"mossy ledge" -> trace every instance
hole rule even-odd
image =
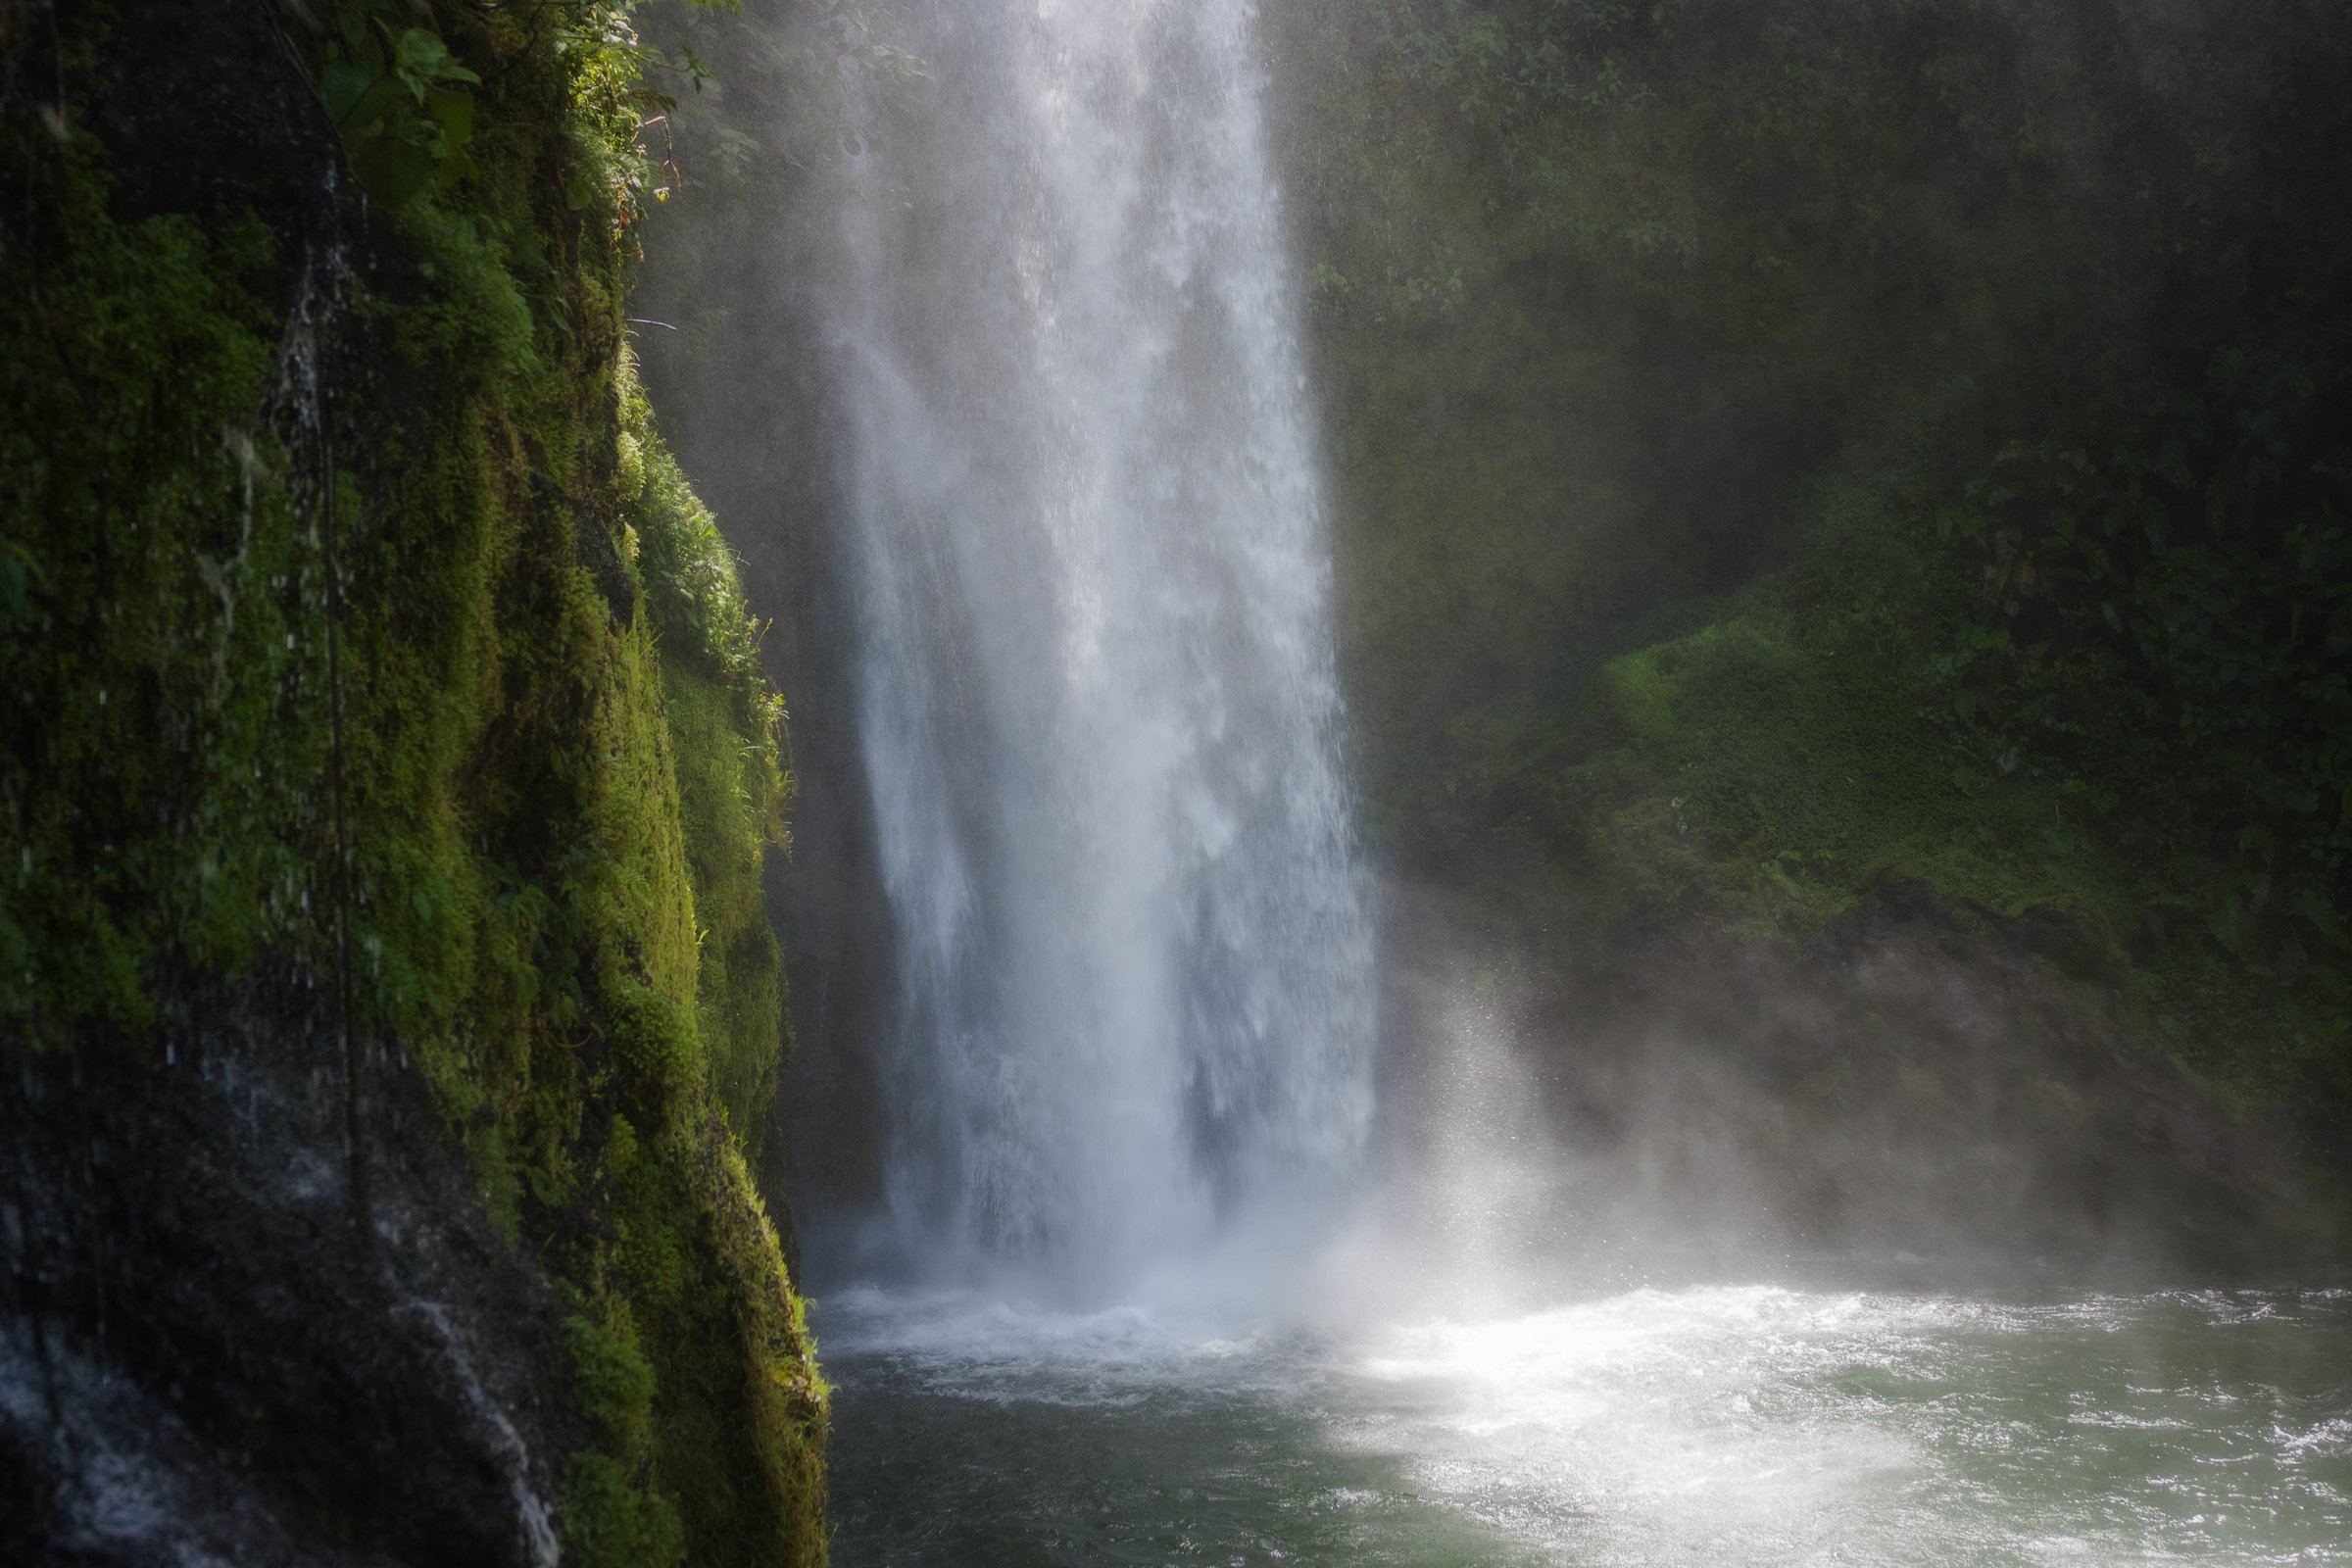
[[[826,1388],[750,1162],[787,1042],[779,956],[759,889],[790,795],[781,703],[764,680],[734,557],[661,443],[636,380],[624,315],[644,175],[640,68],[617,5],[413,6],[392,21],[442,39],[466,104],[434,109],[464,157],[390,213],[375,199],[402,182],[346,149],[326,112],[342,13],[384,6],[207,3],[164,8],[23,6],[0,21],[6,138],[0,270],[13,301],[0,362],[0,1558],[131,1562],[187,1549],[240,1562],[821,1563]],[[127,1463],[145,1510],[111,1509],[102,1471]]]

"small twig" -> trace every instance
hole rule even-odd
[[[648,318],[626,318],[625,320],[631,324],[647,325],[656,326],[675,332],[681,330],[676,326],[666,322]]]

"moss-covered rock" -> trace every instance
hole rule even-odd
[[[655,436],[625,337],[647,100],[621,7],[400,12],[355,0],[315,8],[197,7],[148,27],[102,11],[47,20],[48,74],[8,39],[6,284],[24,302],[0,361],[0,699],[10,739],[0,760],[0,1023],[18,1193],[4,1353],[118,1371],[188,1444],[153,1446],[158,1474],[189,1494],[184,1539],[250,1562],[344,1546],[420,1561],[496,1560],[765,1563],[821,1561],[824,1390],[774,1231],[747,1167],[786,1046],[780,962],[758,888],[789,796],[780,703],[763,678],[733,557]],[[319,96],[423,60],[422,120],[331,123]],[[36,1533],[76,1541],[91,1483],[67,1460],[51,1473]],[[433,136],[430,179],[392,179],[377,137]],[[124,1419],[66,1392],[50,1413],[70,1432]],[[212,1501],[199,1471],[261,1455]],[[170,1200],[175,1169],[212,1199],[202,1209]],[[234,172],[173,183],[158,167]],[[227,1274],[190,1261],[237,1250]]]

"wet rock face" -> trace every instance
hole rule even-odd
[[[16,1059],[0,1109],[0,1146],[10,1151],[0,1209],[6,1295],[0,1298],[0,1445],[8,1451],[0,1529],[10,1561],[546,1564],[557,1557],[552,1506],[562,1456],[582,1444],[569,1416],[559,1306],[480,1214],[467,1168],[419,1081],[395,1058],[364,1054],[361,1083],[371,1206],[364,1217],[354,1201],[341,1052],[318,988],[288,979],[270,1017],[245,1004],[193,1006],[152,1059],[102,1064],[99,1052]]]
[[[482,161],[396,212],[368,197],[318,102],[325,63],[396,76],[390,64],[327,60],[303,5],[209,0],[158,16],[68,6],[56,84],[26,76],[0,23],[0,270],[29,308],[0,326],[0,1431],[10,1560],[332,1561],[650,1565],[822,1561],[824,1391],[742,1134],[763,1117],[785,1033],[775,947],[757,894],[761,860],[782,835],[783,723],[724,543],[661,446],[626,354],[621,314],[635,261],[629,182],[598,173],[643,127],[604,74],[636,69],[567,7],[528,28],[505,8],[440,7],[445,42],[471,63]]]
[[[0,1031],[0,1562],[35,1564],[553,1564],[559,1552],[554,1506],[564,1455],[582,1446],[557,1300],[483,1214],[472,1169],[426,1087],[396,1051],[363,1046],[348,1069],[332,979],[280,967],[220,987],[149,976],[164,1027],[131,1041],[94,1029],[37,1045]],[[385,261],[368,249],[384,222],[326,175],[335,140],[268,6],[219,3],[146,8],[112,29],[77,103],[108,157],[116,214],[256,212],[276,235],[276,267],[248,280],[266,302],[292,311],[312,240],[334,235],[360,272]]]

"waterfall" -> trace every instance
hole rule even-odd
[[[1372,932],[1341,768],[1320,482],[1296,320],[1299,300],[1269,168],[1250,0],[941,0],[907,17],[936,87],[914,123],[864,155],[830,318],[842,325],[860,744],[897,948],[887,1056],[889,1219],[910,1256],[1106,1286],[1234,1230],[1310,1213],[1346,1183],[1371,1119]]]

